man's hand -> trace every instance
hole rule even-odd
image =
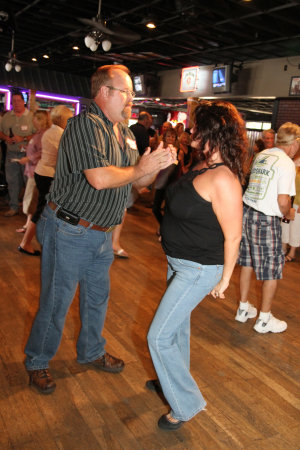
[[[177,159],[176,154],[176,148],[174,153],[174,150],[169,147],[165,149],[159,146],[158,149],[152,152],[150,148],[148,147],[142,156],[136,168],[139,174],[139,177],[144,177],[142,176],[154,174],[166,168],[172,164],[176,163]]]
[[[24,139],[24,137],[16,135],[15,135],[12,137],[7,136],[5,140],[8,144],[13,144],[22,142]]]
[[[295,218],[295,214],[296,210],[294,208],[290,208],[289,214],[288,212],[284,217],[289,220],[294,220]]]

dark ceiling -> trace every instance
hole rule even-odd
[[[106,21],[107,28],[125,36],[108,35],[112,42],[112,49],[106,53],[101,47],[94,53],[84,45],[84,36],[94,28],[81,22],[78,18],[92,19],[98,13],[98,0],[14,0],[5,2],[1,0],[0,7],[0,63],[3,67],[8,58],[11,47],[12,30],[15,30],[15,51],[17,59],[24,63],[30,63],[32,57],[36,57],[39,67],[88,77],[100,65],[116,62],[126,64],[133,73],[155,73],[162,70],[175,69],[189,66],[234,63],[264,59],[286,57],[300,55],[300,31],[299,26],[300,2],[287,0],[255,0],[246,2],[242,0],[151,0],[143,2],[139,0],[102,0],[101,19]],[[151,15],[158,26],[153,30],[148,30],[145,26],[146,18]],[[47,60],[41,56],[45,53],[51,57]],[[73,45],[78,45],[79,50],[72,50]]]

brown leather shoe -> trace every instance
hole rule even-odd
[[[101,370],[112,373],[117,373],[121,372],[124,368],[124,361],[113,356],[107,353],[104,354],[104,355],[94,361],[89,363],[91,365],[100,370]]]
[[[40,393],[44,394],[48,394],[52,393],[55,389],[56,388],[56,384],[53,379],[48,370],[49,369],[41,369],[37,370],[28,370],[29,378],[29,385],[31,385],[35,387]]]

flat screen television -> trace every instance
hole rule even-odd
[[[134,91],[136,92],[137,96],[146,94],[146,88],[144,75],[136,75],[133,77],[133,81]]]
[[[230,67],[231,66],[227,65],[225,66],[221,66],[213,69],[212,78],[212,83],[213,93],[223,93],[230,92]]]

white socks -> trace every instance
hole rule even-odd
[[[270,312],[260,312],[259,316],[259,320],[260,319],[265,323],[267,323],[269,321],[270,317]]]
[[[244,302],[241,302],[240,300],[239,306],[241,310],[247,310],[249,306],[249,302],[248,301]]]

